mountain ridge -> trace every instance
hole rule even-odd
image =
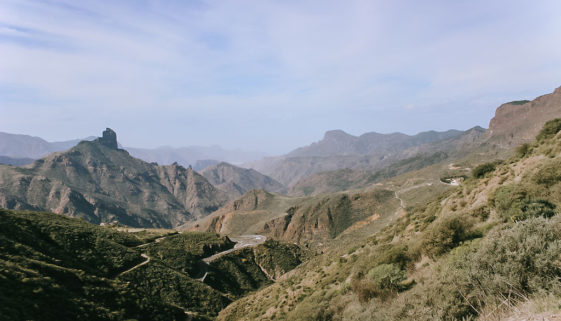
[[[12,209],[44,210],[66,215],[81,217],[95,224],[117,222],[133,226],[156,227],[173,227],[216,210],[227,201],[226,195],[216,189],[203,177],[194,171],[175,164],[164,166],[159,166],[134,158],[126,151],[117,147],[116,138],[108,128],[103,137],[91,142],[83,141],[68,151],[52,154],[24,167],[0,166],[0,206]]]

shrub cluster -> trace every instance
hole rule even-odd
[[[479,236],[472,231],[473,222],[468,218],[458,215],[454,215],[442,219],[433,223],[425,233],[421,246],[421,250],[428,256],[434,258],[445,253],[461,244],[462,242],[473,238]]]
[[[537,142],[541,142],[545,140],[554,137],[560,130],[561,132],[561,120],[560,118],[556,118],[545,123],[540,132],[536,137]]]
[[[556,212],[556,206],[547,200],[538,198],[531,197],[527,191],[523,187],[509,185],[498,188],[493,198],[494,206],[498,213],[504,220],[515,221],[521,221],[531,217],[552,217]]]
[[[473,177],[478,178],[482,178],[486,174],[494,171],[496,167],[497,163],[490,162],[479,165],[473,169],[472,173]]]

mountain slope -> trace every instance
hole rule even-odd
[[[392,224],[365,240],[360,240],[345,247],[330,249],[324,254],[312,259],[284,277],[284,282],[275,284],[233,303],[220,313],[218,320],[480,320],[519,320],[521,315],[528,315],[530,321],[545,317],[554,320],[561,312],[558,302],[561,298],[561,217],[558,212],[561,205],[561,119],[546,123],[534,144],[517,150],[517,154],[503,163],[484,163],[474,168],[471,176],[457,186],[424,203],[409,208]],[[429,188],[423,184],[418,189]]]
[[[171,227],[176,226],[214,211],[226,202],[226,196],[216,189],[201,176],[191,169],[186,169],[176,164],[165,166],[157,166],[132,157],[126,151],[117,148],[116,135],[109,129],[104,132],[104,136],[92,142],[84,141],[66,152],[52,154],[25,167],[0,166],[0,206],[5,208],[43,210],[71,216],[81,217],[96,224],[116,221],[130,226]]]
[[[191,230],[208,231],[230,235],[253,234],[260,234],[274,239],[302,245],[315,248],[325,246],[357,223],[360,226],[376,221],[380,227],[395,213],[399,203],[392,191],[380,188],[370,191],[366,191],[328,194],[316,197],[288,197],[276,194],[272,194],[262,190],[252,190],[239,199],[225,206],[208,216],[194,222],[190,222],[183,227]]]
[[[206,168],[200,172],[207,180],[217,188],[227,193],[232,200],[239,197],[253,189],[263,189],[269,192],[282,193],[286,191],[286,188],[281,184],[275,180],[252,169],[245,169],[223,162]]]

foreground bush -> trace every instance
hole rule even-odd
[[[529,196],[527,191],[520,187],[516,186],[503,186],[498,188],[494,196],[494,205],[497,211],[502,218],[508,221],[521,221],[533,217],[552,217],[556,213],[555,209],[556,209],[555,205],[548,201],[543,199],[535,199]]]
[[[553,137],[560,131],[561,131],[561,119],[557,118],[549,121],[545,123],[542,129],[538,135],[537,134],[536,139],[539,143],[540,142]]]
[[[474,168],[472,173],[473,177],[478,178],[482,178],[486,174],[494,171],[496,167],[496,163],[484,163]]]
[[[422,241],[421,249],[428,256],[434,258],[441,255],[458,246],[462,242],[477,236],[470,230],[473,225],[470,219],[458,215],[450,217],[447,217],[436,222],[428,229]]]

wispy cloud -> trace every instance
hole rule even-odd
[[[0,102],[2,130],[27,133],[54,139],[62,139],[95,134],[106,125],[114,126],[124,143],[139,146],[205,144],[215,143],[231,147],[261,148],[279,152],[320,138],[324,130],[339,128],[358,134],[367,131],[403,131],[411,133],[428,129],[465,128],[475,125],[485,125],[497,105],[503,101],[536,96],[561,85],[561,27],[557,14],[561,8],[558,1],[529,2],[525,1],[402,1],[398,3],[383,1],[232,1],[53,1],[5,0],[0,5]]]

